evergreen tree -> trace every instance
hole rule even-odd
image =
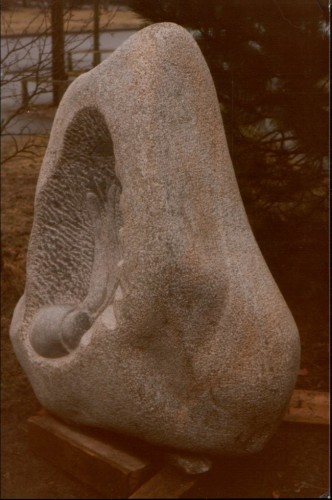
[[[329,21],[328,0],[127,0],[127,5],[150,22],[174,22],[193,30],[212,73],[221,105],[230,150],[247,211],[276,216],[282,220],[292,217],[322,217],[327,213],[328,119],[328,59]]]

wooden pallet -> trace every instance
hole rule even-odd
[[[54,417],[45,410],[42,410],[28,420],[28,432],[30,448],[36,453],[81,481],[91,486],[103,495],[112,492],[126,498],[139,488],[141,484],[150,478],[155,471],[152,462],[138,453],[133,452],[125,446],[121,446],[118,442],[104,439],[93,431],[72,426]]]
[[[28,419],[29,447],[37,454],[82,482],[89,485],[106,497],[137,498],[178,498],[194,485],[193,477],[179,472],[171,466],[164,466],[160,458],[161,454],[156,457],[157,448],[127,437],[120,437],[112,433],[68,425],[43,409]]]
[[[170,466],[165,465],[161,459],[162,453],[159,449],[136,439],[117,435],[113,433],[70,425],[61,421],[43,409],[28,420],[28,431],[30,448],[36,453],[73,476],[81,482],[88,484],[105,497],[138,498],[179,498],[191,489],[196,481],[195,477],[180,472]],[[312,391],[298,391],[294,392],[287,411],[284,420],[299,423],[329,424],[329,398],[327,393]]]

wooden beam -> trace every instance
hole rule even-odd
[[[156,471],[152,461],[143,457],[136,451],[132,452],[126,447],[119,445],[119,441],[114,444],[101,438],[96,437],[93,432],[66,424],[54,417],[46,411],[43,410],[28,420],[28,431],[30,448],[36,453],[79,480],[88,484],[107,497],[111,495],[119,495],[123,498],[127,498],[132,493]]]
[[[182,473],[171,467],[164,467],[163,469],[144,484],[128,498],[133,499],[146,499],[150,498],[159,499],[172,499],[179,498],[191,488],[194,486],[197,476],[192,476]]]
[[[105,432],[74,426],[63,422],[50,414],[46,410],[42,410],[28,420],[28,430],[30,446],[36,453],[79,480],[88,484],[107,497],[118,496],[125,498],[179,498],[194,486],[197,477],[180,472],[171,466],[166,466],[160,469],[162,462],[162,454],[158,448],[147,445],[145,450],[142,442],[134,444],[135,440],[122,437],[110,432]],[[326,392],[295,390],[283,420],[296,423],[329,424],[329,396]]]
[[[284,420],[287,421],[299,423],[320,424],[329,424],[329,393],[318,391],[294,390],[287,410],[284,416]]]

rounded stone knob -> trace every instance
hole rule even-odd
[[[89,315],[85,312],[68,305],[44,306],[36,315],[33,322],[30,337],[31,345],[38,354],[44,357],[51,358],[61,357],[66,355],[77,347],[83,335],[90,327],[92,323]]]

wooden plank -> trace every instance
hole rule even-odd
[[[78,479],[90,485],[99,492],[109,497],[116,494],[126,498],[154,473],[155,468],[150,461],[136,453],[132,453],[127,449],[95,437],[87,431],[65,424],[48,413],[44,411],[28,419],[28,426],[29,442],[31,449],[39,455]]]
[[[294,390],[287,410],[284,416],[284,420],[287,421],[300,423],[319,424],[329,424],[329,396],[328,392],[299,390]]]
[[[160,499],[168,499],[179,498],[194,486],[197,476],[192,476],[182,473],[171,467],[164,467],[163,469],[144,484],[128,498],[133,499],[145,499],[149,498]]]
[[[78,479],[88,484],[107,497],[117,494],[123,498],[178,498],[190,489],[195,483],[195,477],[180,472],[169,465],[156,473],[161,456],[161,452],[155,447],[150,447],[142,453],[143,446],[140,442],[134,446],[129,438],[130,446],[126,437],[116,438],[114,434],[77,427],[64,423],[50,414],[45,409],[28,420],[28,429],[30,445],[35,452]],[[321,424],[329,424],[329,396],[327,392],[295,390],[283,420],[298,423]]]

